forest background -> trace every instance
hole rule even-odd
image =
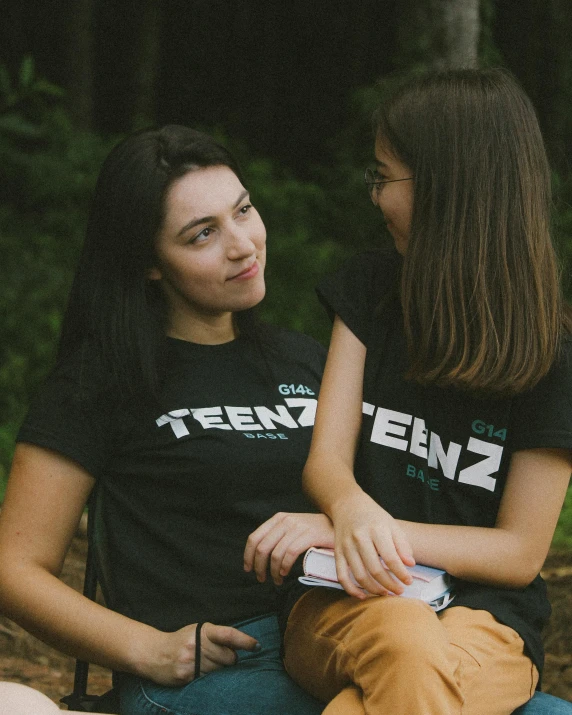
[[[363,184],[363,169],[372,159],[371,110],[377,98],[400,76],[430,68],[497,65],[508,67],[521,82],[537,109],[554,171],[554,227],[567,297],[572,298],[572,52],[572,4],[567,0],[337,0],[42,0],[0,0],[0,501],[11,459],[14,439],[31,396],[52,364],[62,313],[83,234],[91,191],[102,159],[123,134],[139,127],[178,122],[214,133],[239,155],[251,193],[268,227],[268,293],[262,312],[265,319],[307,332],[326,343],[330,326],[312,292],[317,279],[351,254],[388,240],[379,214],[371,204]],[[572,494],[570,489],[553,545],[560,548],[572,548]]]

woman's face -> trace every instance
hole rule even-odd
[[[396,248],[401,255],[405,255],[408,244],[413,204],[414,180],[400,180],[412,177],[412,173],[410,169],[385,148],[382,142],[378,140],[375,146],[375,156],[378,175],[388,183],[378,185],[374,200],[382,211],[386,225],[394,240]]]
[[[149,273],[150,280],[158,280],[169,305],[169,335],[185,338],[198,322],[205,325],[231,327],[232,313],[253,307],[261,301],[265,294],[264,280],[266,231],[260,216],[250,202],[249,195],[233,171],[225,166],[214,166],[191,171],[174,182],[168,190],[165,201],[165,219],[156,241],[156,264]]]

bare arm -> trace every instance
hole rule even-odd
[[[569,482],[572,459],[571,451],[542,449],[520,451],[513,455],[496,525],[492,528],[424,524],[395,520],[357,486],[353,473],[354,458],[361,421],[362,387],[366,348],[337,317],[320,395],[312,445],[305,471],[305,487],[308,493],[334,523],[338,575],[347,592],[358,597],[364,597],[348,578],[348,567],[352,570],[359,584],[372,593],[400,592],[402,588],[378,567],[379,554],[402,583],[407,583],[402,564],[411,565],[410,555],[421,563],[443,568],[454,575],[473,581],[508,587],[522,587],[529,583],[539,571],[546,556]]]
[[[265,582],[268,568],[275,584],[281,585],[285,576],[287,576],[298,556],[313,546],[334,548],[334,534],[332,524],[326,515],[309,513],[290,513],[278,512],[250,534],[246,544],[244,555],[244,569],[248,572],[254,570],[259,582]]]
[[[393,573],[405,584],[412,581],[405,567],[414,563],[408,542],[397,522],[357,485],[353,472],[353,466],[362,417],[363,383],[366,348],[338,317],[336,317],[320,394],[310,453],[304,472],[304,487],[310,497],[333,521],[335,532],[336,565],[339,579],[347,592],[359,598],[365,598],[363,593],[349,578],[350,569],[362,586],[372,593],[401,592],[404,587],[381,568],[379,560],[380,553]]]
[[[68,654],[121,671],[131,672],[164,684],[175,685],[190,681],[194,672],[194,623],[174,633],[166,633],[118,614],[87,599],[59,580],[64,558],[95,480],[76,463],[57,453],[27,444],[21,444],[16,447],[11,474],[0,518],[0,610],[39,638]],[[235,629],[207,624],[202,641],[201,671],[206,672],[234,662],[234,648],[253,649],[257,641]]]
[[[537,449],[516,452],[512,458],[495,528],[433,525],[408,522],[400,522],[412,545],[416,557],[420,562],[442,568],[454,575],[469,580],[510,587],[524,587],[539,573],[547,555],[569,482],[572,465],[572,453],[566,450]]]
[[[354,480],[353,467],[357,443],[362,417],[363,382],[366,348],[353,334],[337,316],[334,323],[328,356],[321,386],[312,441],[309,455],[304,472],[304,487],[307,493],[322,510],[329,515],[337,502],[343,501],[347,493],[359,489]]]

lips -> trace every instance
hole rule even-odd
[[[254,277],[258,274],[259,270],[259,266],[258,261],[255,260],[251,266],[232,277],[228,279],[233,281],[238,280],[247,280]]]

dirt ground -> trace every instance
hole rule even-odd
[[[5,618],[0,617],[0,680],[16,681],[38,689],[56,702],[63,696],[71,692],[73,685],[74,661],[46,646]],[[572,552],[550,554],[543,571],[546,580],[553,609],[552,619],[545,634],[546,662],[543,690],[572,702]],[[73,543],[64,568],[63,579],[77,589],[81,589],[86,548],[85,532],[81,530]],[[105,692],[110,686],[110,672],[93,665],[90,669],[90,692],[99,693]]]

